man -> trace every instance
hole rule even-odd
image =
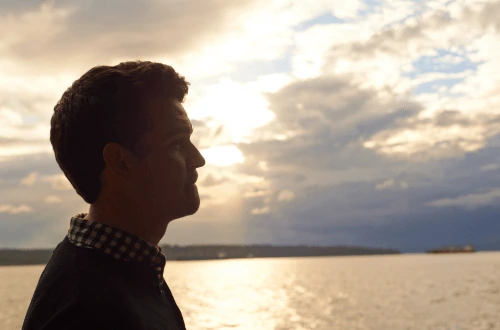
[[[90,205],[89,212],[76,215],[71,218],[68,234],[56,248],[40,278],[23,324],[24,330],[84,329],[185,329],[183,318],[163,277],[165,258],[159,244],[171,220],[196,213],[200,202],[196,186],[197,168],[204,166],[205,160],[190,140],[192,125],[182,105],[184,98],[188,91],[188,83],[172,67],[158,63],[144,62],[127,62],[114,66],[99,66],[90,70],[68,88],[55,107],[51,122],[50,138],[58,164],[79,195]]]

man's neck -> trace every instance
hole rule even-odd
[[[96,202],[90,205],[88,214],[86,215],[85,219],[102,223],[122,230],[139,237],[153,246],[158,246],[159,242],[164,235],[166,231],[168,223],[162,225],[162,221],[136,211],[133,209],[112,205],[115,203],[100,204]]]

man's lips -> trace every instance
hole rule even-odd
[[[193,175],[188,176],[187,180],[186,181],[188,185],[194,185],[196,182],[198,178],[198,175],[196,171]]]

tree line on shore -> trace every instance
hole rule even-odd
[[[399,251],[392,249],[387,249],[371,248],[355,246],[285,246],[263,245],[189,245],[185,246],[175,245],[162,245],[162,250],[168,260],[207,260],[220,259],[243,258],[297,257],[332,256],[367,255],[392,254],[399,254]],[[0,249],[0,265],[29,265],[46,264],[52,255],[53,249]]]

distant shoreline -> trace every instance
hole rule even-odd
[[[195,245],[189,246],[167,245],[163,245],[162,250],[168,260],[177,261],[188,261],[211,260],[262,258],[301,257],[349,256],[401,254],[399,250],[351,246],[333,246],[329,247],[313,246],[284,246],[262,245]],[[46,264],[52,255],[53,249],[0,249],[0,266],[42,265]]]

